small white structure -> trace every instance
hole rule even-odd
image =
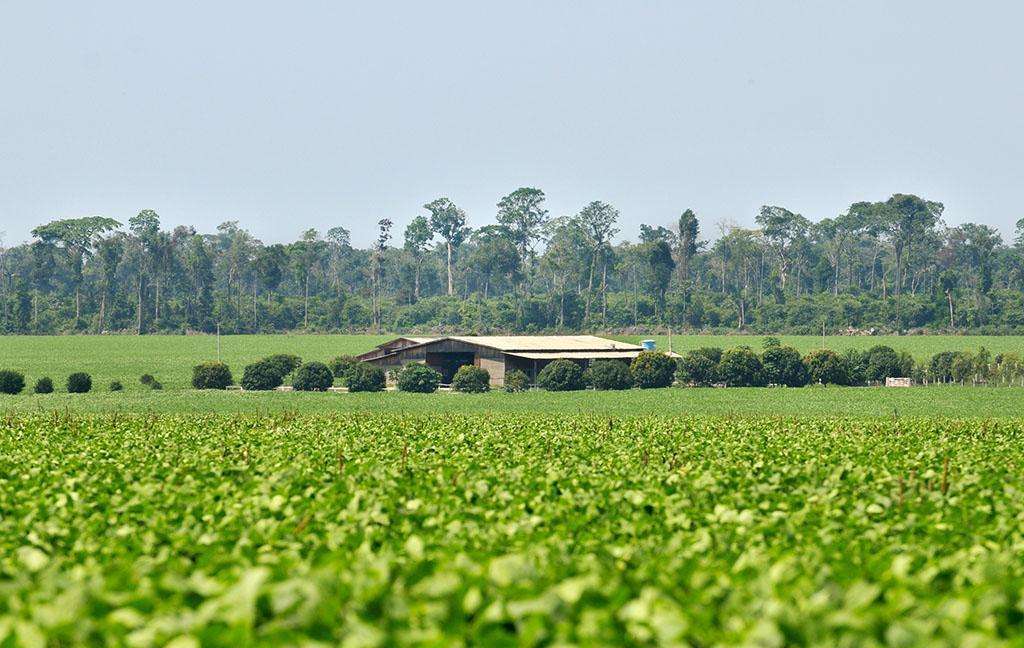
[[[885,387],[912,387],[912,379],[909,377],[887,377],[885,383]]]

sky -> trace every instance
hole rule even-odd
[[[382,217],[394,220],[396,239],[427,202],[445,195],[465,210],[472,227],[493,222],[499,197],[525,185],[543,189],[552,216],[573,214],[595,199],[619,209],[621,237],[635,239],[640,223],[670,226],[687,207],[698,212],[704,238],[714,238],[721,222],[750,226],[761,204],[782,205],[813,220],[838,215],[853,202],[909,192],[946,204],[946,223],[979,222],[997,227],[1008,240],[1024,211],[1024,38],[1024,4],[1011,2],[827,1],[442,2],[24,2],[0,0],[0,229],[8,245],[28,240],[32,227],[54,219],[101,215],[125,222],[141,209],[155,209],[168,229],[185,223],[205,232],[234,219],[266,243],[294,240],[305,229],[349,228],[354,245],[369,244]]]

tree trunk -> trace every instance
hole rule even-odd
[[[450,241],[446,241],[447,263],[447,288],[448,296],[453,296],[454,293],[452,258],[452,245]]]
[[[142,329],[142,276],[140,272],[137,287],[137,335],[141,335]]]
[[[75,322],[75,327],[77,328],[79,324],[80,320],[80,286],[76,284],[75,291],[75,301],[76,305]]]
[[[305,277],[304,288],[304,329],[308,329],[308,313],[309,291],[309,275],[308,271]]]

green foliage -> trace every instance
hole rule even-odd
[[[809,380],[809,374],[798,351],[792,347],[776,345],[766,346],[761,359],[764,372],[764,381],[770,385],[783,385],[791,387],[800,387],[807,384]]]
[[[574,391],[584,389],[583,371],[577,363],[566,359],[557,359],[546,365],[537,375],[537,386],[546,391]]]
[[[518,369],[514,369],[506,372],[503,387],[504,391],[509,393],[522,392],[529,390],[530,384],[529,376],[524,372]]]
[[[629,365],[619,360],[594,360],[584,372],[583,377],[586,384],[598,390],[621,390],[628,389],[633,386],[633,379],[631,375]]]
[[[379,645],[489,646],[556,645],[826,646],[1009,645],[1020,635],[1024,574],[1014,516],[1024,489],[1019,421],[889,420],[873,422],[804,418],[537,416],[252,415],[248,416],[78,416],[20,415],[0,427],[4,524],[0,547],[6,610],[5,645],[117,645],[202,646]],[[670,391],[599,395],[642,399],[675,394],[717,395],[728,390]],[[189,394],[194,398],[229,398],[217,392]]]
[[[666,354],[655,351],[643,351],[632,362],[629,369],[634,386],[644,389],[649,388],[669,387],[673,382],[676,369],[676,362]]]
[[[91,377],[88,373],[82,372],[77,372],[69,375],[66,384],[66,389],[68,393],[86,393],[92,390],[92,382]]]
[[[337,378],[342,386],[346,385],[347,377],[352,368],[359,364],[359,360],[354,355],[340,355],[330,360],[328,364],[335,378]]]
[[[678,360],[677,379],[684,384],[691,384],[695,386],[710,386],[719,381],[718,368],[723,353],[720,348],[703,347],[689,351]]]
[[[424,364],[416,363],[409,363],[398,373],[397,386],[400,391],[418,393],[431,393],[436,391],[442,377],[440,373]]]
[[[48,377],[41,377],[36,382],[34,386],[33,392],[37,394],[48,394],[53,393],[54,389],[52,379]]]
[[[150,387],[157,381],[153,375],[147,373],[140,376],[139,381],[143,386]]]
[[[109,391],[114,392],[119,392],[124,389],[123,384],[119,381],[115,380],[110,382],[109,387]]]
[[[283,384],[283,377],[278,366],[265,360],[260,360],[245,367],[241,381],[241,385],[244,390],[251,391],[266,391],[275,389]]]
[[[481,368],[471,365],[462,365],[456,372],[452,380],[452,389],[459,392],[472,393],[482,393],[490,390],[490,377],[488,372]]]
[[[297,391],[312,391],[321,392],[325,391],[333,385],[334,375],[325,363],[311,361],[303,364],[296,370],[292,383],[293,388]]]
[[[263,360],[270,364],[279,374],[283,380],[290,374],[298,369],[302,364],[302,360],[298,355],[279,353],[267,357]]]
[[[867,381],[883,383],[887,377],[893,377],[904,376],[904,367],[899,356],[893,348],[885,345],[876,345],[867,351],[865,361],[865,368],[864,377]]]
[[[848,385],[851,381],[848,363],[843,357],[830,350],[825,349],[813,351],[805,357],[804,362],[808,372],[809,380],[812,384],[835,385]]]
[[[192,386],[196,389],[218,389],[222,390],[233,384],[233,378],[230,369],[225,363],[214,361],[210,361],[195,366],[193,369]]]
[[[386,378],[384,370],[372,364],[360,362],[350,369],[347,375],[347,386],[350,392],[375,392],[384,391],[386,384]]]
[[[25,382],[24,375],[19,372],[11,370],[0,370],[0,394],[16,395],[22,392],[25,386]]]
[[[761,361],[755,352],[750,347],[742,346],[727,350],[723,353],[718,369],[718,373],[722,381],[732,387],[751,387],[762,386],[766,383]]]

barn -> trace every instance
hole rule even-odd
[[[595,359],[617,359],[629,362],[646,347],[590,335],[552,335],[548,336],[449,336],[433,338],[417,337],[400,337],[385,343],[368,352],[358,356],[359,360],[377,365],[387,370],[396,369],[413,362],[424,363],[442,374],[442,383],[449,384],[458,367],[469,364],[485,369],[489,373],[492,386],[502,386],[506,371],[514,369],[522,370],[533,379],[544,366],[556,359],[570,359],[584,367]]]

